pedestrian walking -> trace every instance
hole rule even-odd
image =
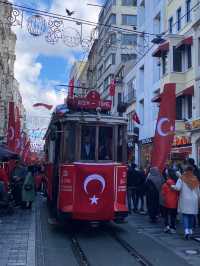
[[[193,173],[193,169],[194,170],[192,166],[188,166],[185,170],[183,174],[178,180],[175,185],[170,186],[176,190],[180,192],[179,195],[178,208],[178,212],[182,214],[183,219],[183,223],[185,235],[185,238],[188,239],[193,233],[194,221],[195,217],[198,213],[198,206],[200,195],[200,190],[199,188],[200,184],[197,178]]]
[[[168,169],[167,179],[165,183],[162,186],[161,195],[162,193],[163,201],[163,213],[165,228],[164,227],[164,232],[169,233],[176,233],[176,219],[177,213],[178,201],[179,193],[176,191],[171,189],[171,186],[176,184],[177,178],[175,171],[172,169]]]
[[[157,167],[151,167],[148,175],[146,183],[146,197],[148,213],[150,218],[150,222],[154,223],[157,222],[157,217],[160,211],[160,193],[162,185],[163,184],[165,180],[164,179],[160,173]]]
[[[28,172],[25,178],[23,185],[22,192],[22,196],[23,206],[30,209],[32,207],[32,203],[34,200],[35,195],[35,191],[34,176],[33,177],[34,170],[32,166],[29,166],[28,168]]]
[[[15,166],[11,174],[12,191],[14,200],[15,201],[15,205],[17,206],[21,205],[22,201],[22,188],[26,174],[27,174],[26,168],[19,162],[21,161],[16,161],[16,162]]]

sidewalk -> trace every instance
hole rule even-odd
[[[4,216],[0,216],[1,223],[0,224],[0,266],[35,266],[35,211],[33,206],[32,211],[30,210],[15,209],[14,215]]]
[[[136,230],[137,233],[149,237],[155,241],[159,244],[171,251],[175,254],[184,259],[188,264],[197,266],[200,262],[200,228],[197,228],[195,231],[194,239],[188,240],[184,239],[183,231],[181,221],[177,225],[177,233],[175,234],[164,233],[163,231],[164,227],[162,218],[159,219],[158,223],[154,224],[149,223],[149,219],[147,215],[143,215],[134,213],[130,215],[128,219],[128,223],[132,225]]]

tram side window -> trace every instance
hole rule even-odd
[[[99,141],[98,158],[100,160],[113,160],[112,147],[113,149],[113,131],[112,127],[100,127],[99,130]]]
[[[81,160],[95,160],[95,150],[96,132],[96,127],[92,126],[82,126],[81,143]]]
[[[75,129],[75,125],[67,125],[65,129],[65,145],[66,143],[65,150],[66,148],[65,155],[65,159],[66,161],[70,161],[70,162],[75,160],[75,144],[76,146],[75,139],[76,134]]]
[[[120,126],[118,128],[118,134],[117,149],[117,160],[118,162],[122,162],[123,146],[123,128],[124,127]]]

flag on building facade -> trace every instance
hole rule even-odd
[[[151,163],[152,167],[158,167],[161,172],[164,168],[173,143],[175,127],[176,111],[176,84],[172,83],[167,83],[169,84],[165,84],[163,94],[162,92],[160,107],[157,122],[154,141],[153,144],[152,156],[152,160]]]
[[[115,79],[113,79],[110,84],[109,87],[109,95],[113,97],[115,96],[116,84],[116,83]]]
[[[22,155],[22,158],[23,162],[28,162],[29,157],[31,152],[30,147],[31,149],[31,145],[30,140],[28,140],[25,145]]]
[[[74,78],[72,78],[69,83],[68,94],[68,98],[73,98],[74,96]]]
[[[8,121],[7,138],[7,144],[10,150],[15,151],[15,113],[14,102],[9,102],[9,112]]]
[[[136,111],[134,111],[133,114],[132,118],[134,122],[137,122],[135,123],[140,124],[141,123],[138,115]]]
[[[16,109],[15,115],[16,113],[15,124],[15,151],[18,155],[20,153],[21,147],[21,129],[20,114],[19,109],[16,105],[15,111]]]

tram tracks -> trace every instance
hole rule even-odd
[[[73,235],[72,233],[70,237],[71,243],[71,247],[75,257],[79,265],[80,266],[91,266],[91,265],[88,260],[87,257],[84,252],[79,243],[77,236],[73,233]]]
[[[114,230],[110,230],[112,231],[109,231],[109,235],[118,242],[118,244],[132,256],[141,266],[153,266],[153,264],[149,261],[141,254],[132,246],[125,240],[118,235]]]

